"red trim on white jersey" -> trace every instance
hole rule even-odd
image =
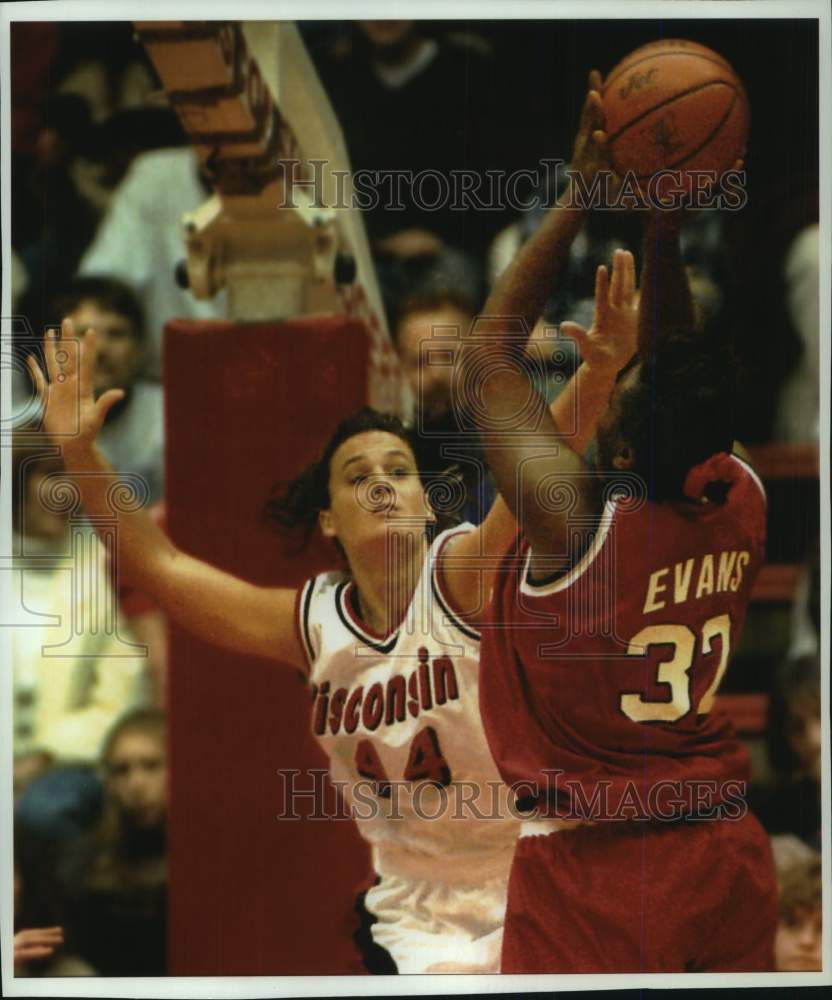
[[[295,605],[295,626],[299,642],[304,652],[307,661],[305,672],[309,674],[313,666],[315,657],[309,629],[309,609],[315,581],[312,577],[297,591]]]
[[[443,540],[437,552],[432,569],[431,581],[435,597],[441,609],[450,623],[454,625],[463,635],[475,641],[480,641],[481,637],[480,633],[464,620],[464,616],[456,609],[442,583],[442,560],[449,542],[458,537],[470,533],[471,528],[465,528],[448,534]]]

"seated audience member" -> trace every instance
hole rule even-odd
[[[10,629],[10,648],[13,684],[13,746],[17,792],[16,815],[31,837],[54,842],[81,829],[96,815],[100,797],[99,784],[93,770],[105,732],[124,711],[146,700],[146,657],[132,645],[129,631],[120,623],[116,632],[106,624],[115,604],[115,596],[109,588],[104,549],[76,510],[71,516],[64,503],[72,497],[60,475],[62,467],[51,445],[34,443],[30,433],[23,442],[16,436],[12,462],[13,514],[12,599],[4,609]],[[76,633],[78,622],[86,627]]]
[[[129,286],[114,278],[103,276],[75,277],[53,301],[51,308],[52,321],[57,324],[66,316],[74,321],[76,334],[80,336],[88,327],[96,330],[96,356],[93,377],[96,398],[111,389],[122,389],[126,396],[109,411],[97,440],[100,449],[118,472],[139,474],[147,485],[150,503],[161,499],[163,484],[163,397],[161,385],[142,379],[141,374],[146,357],[147,342],[142,306]]]
[[[44,750],[32,749],[15,753],[13,760],[13,799],[15,803],[19,800],[26,788],[34,781],[53,766],[54,760],[52,754]]]
[[[145,372],[149,377],[158,378],[162,375],[161,346],[164,324],[172,318],[223,319],[226,314],[226,295],[224,291],[210,300],[199,300],[188,290],[178,286],[175,277],[176,266],[185,256],[181,222],[183,214],[196,208],[208,199],[211,192],[203,180],[195,154],[190,147],[150,151],[136,157],[124,179],[114,192],[107,212],[79,266],[80,275],[108,275],[128,283],[135,291],[144,311],[147,338]]]
[[[475,302],[434,272],[433,276],[414,289],[399,305],[393,332],[398,355],[416,404],[415,420],[420,452],[430,472],[452,471],[457,472],[464,496],[459,513],[466,520],[479,524],[494,498],[494,488],[483,463],[480,449],[470,431],[463,437],[461,433],[465,428],[454,408],[454,373],[459,371],[455,361],[464,336],[476,313]]]
[[[767,729],[769,736],[769,756],[775,775],[773,782],[750,787],[749,804],[770,834],[793,834],[810,846],[819,848],[821,819],[820,785],[821,771],[820,667],[818,656],[806,656],[787,662],[776,678],[771,700]]]
[[[800,358],[782,388],[777,408],[774,431],[776,439],[787,441],[819,441],[820,349],[819,296],[819,263],[820,245],[818,224],[813,224],[800,231],[788,248],[784,265],[788,316],[800,342]]]
[[[611,259],[617,247],[632,250],[638,264],[640,257],[640,211],[617,210],[589,214],[584,228],[571,245],[562,285],[546,305],[546,320],[556,324],[568,319],[589,328],[593,316],[595,271],[599,261]],[[705,210],[693,214],[681,235],[681,248],[698,322],[703,323],[717,322],[725,306],[726,255],[723,223],[719,212]],[[546,183],[536,193],[538,203],[497,234],[488,250],[486,267],[489,284],[493,285],[514,257],[521,245],[538,229],[549,207],[565,192],[568,176],[565,169],[550,173]]]
[[[74,949],[103,976],[166,975],[166,747],[164,715],[155,709],[138,709],[126,715],[115,724],[106,738],[100,762],[106,797],[98,825],[72,846],[62,867],[62,883],[66,912],[66,934]]]
[[[775,967],[778,972],[822,971],[822,911],[821,856],[793,836],[772,837],[772,845],[778,876],[779,898],[779,918],[775,941]]]
[[[374,253],[403,258],[435,255],[444,245],[459,246],[481,254],[500,224],[500,212],[460,211],[460,200],[455,194],[453,171],[476,172],[484,179],[484,170],[506,166],[494,158],[506,154],[493,137],[501,135],[501,92],[488,44],[480,39],[442,36],[431,32],[426,23],[412,20],[354,21],[336,42],[316,54],[318,71],[343,131],[354,173],[365,178],[362,188],[374,196],[363,214]]]
[[[14,841],[14,925],[13,954],[14,975],[22,977],[54,977],[92,975],[95,970],[76,956],[68,953],[64,950],[64,931],[56,892],[52,880],[52,870],[47,858],[21,835],[16,831]]]
[[[44,105],[41,124],[30,157],[14,158],[12,174],[15,209],[12,227],[12,241],[27,274],[28,284],[26,295],[21,299],[21,308],[37,328],[44,318],[41,309],[53,290],[62,285],[74,272],[83,253],[93,239],[99,220],[97,209],[78,191],[72,169],[85,148],[90,128],[90,112],[86,101],[77,94],[52,95]]]

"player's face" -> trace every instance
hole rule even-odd
[[[393,433],[373,430],[355,435],[340,445],[331,459],[329,484],[330,506],[320,514],[321,529],[325,536],[337,538],[347,553],[366,542],[383,540],[391,528],[395,529],[398,524],[411,530],[429,519],[430,515],[414,455],[409,445]]]
[[[802,769],[820,781],[821,755],[821,727],[819,706],[815,705],[811,699],[804,699],[792,706],[787,722],[787,737],[792,750],[799,761]]]
[[[777,928],[775,940],[775,967],[777,971],[821,971],[821,909],[817,908],[799,908],[788,918],[781,918]]]
[[[129,817],[136,826],[149,829],[158,826],[163,822],[165,814],[167,776],[165,751],[158,738],[147,733],[126,731],[116,741],[110,752],[107,762],[107,788],[121,811]]]
[[[143,358],[141,341],[131,322],[126,316],[101,308],[94,300],[83,301],[70,315],[78,335],[93,327],[96,332],[96,358],[93,379],[95,397],[112,388],[129,388],[138,375]]]
[[[452,305],[446,305],[437,309],[410,313],[403,318],[398,329],[398,352],[404,375],[409,381],[421,415],[429,421],[438,421],[450,415],[452,403],[452,383],[454,368],[462,333],[466,331],[471,321],[470,315]],[[442,337],[433,335],[441,330],[452,334],[454,329],[460,331],[460,337]]]

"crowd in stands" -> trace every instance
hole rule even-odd
[[[73,501],[56,449],[41,439],[31,415],[31,388],[22,368],[15,375],[13,590],[21,595],[12,632],[14,700],[15,889],[15,968],[20,975],[164,975],[166,916],[165,621],[140,595],[114,589],[108,554]],[[98,332],[95,390],[125,389],[125,399],[111,410],[98,442],[110,461],[163,517],[163,326],[170,317],[223,318],[226,300],[198,301],[173,279],[183,248],[179,220],[211,191],[129,23],[15,23],[12,34],[12,279],[15,313],[26,318],[20,343],[30,345],[65,316]],[[546,125],[539,147],[519,129],[552,104],[522,91],[525,36],[516,27],[503,38],[493,25],[388,21],[300,25],[347,140],[354,171],[504,171],[538,167],[533,157],[568,157],[569,151],[544,145],[571,133],[584,82],[577,70],[571,91],[557,99],[562,126]],[[786,162],[751,153],[746,162],[755,187],[744,214],[701,213],[686,230],[684,253],[702,322],[736,330],[736,349],[743,372],[741,437],[752,445],[817,446],[819,438],[819,240],[811,148],[791,171],[810,175],[804,186],[777,174]],[[395,348],[417,402],[415,418],[430,467],[455,470],[464,489],[464,518],[478,521],[495,493],[477,446],[456,422],[453,353],[496,276],[538,223],[543,210],[429,211],[405,197],[401,210],[372,209],[365,218]],[[782,893],[776,967],[785,970],[820,968],[820,629],[817,497],[813,506],[781,509],[803,523],[789,561],[804,568],[794,591],[753,609],[748,628],[757,635],[738,656],[738,691],[766,695],[764,729],[750,733],[755,771],[749,802],[772,836]],[[588,324],[595,267],[621,245],[638,253],[639,225],[625,212],[592,215],[572,251],[564,293],[548,302],[545,326],[568,319]],[[549,354],[563,381],[578,362],[573,344],[562,341]],[[753,264],[772,204],[778,209],[761,274]],[[70,629],[71,621],[101,622],[118,606],[118,628]],[[546,206],[558,192],[549,182],[525,192]],[[441,344],[446,362],[431,364],[426,342]],[[543,72],[539,45],[529,43],[529,59]],[[746,81],[754,107],[754,65]],[[72,568],[84,552],[84,577]],[[517,71],[516,89],[504,84]]]

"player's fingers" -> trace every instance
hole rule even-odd
[[[50,328],[46,330],[44,338],[44,359],[47,375],[50,382],[55,381],[58,371],[58,364],[56,356],[59,349],[59,345],[62,337],[62,331],[55,328]]]
[[[74,322],[66,316],[61,322],[60,338],[50,342],[53,367],[49,369],[50,382],[63,381],[74,374],[77,370],[77,355],[78,347],[76,339],[78,335]],[[49,354],[47,350],[47,361],[49,364]]]
[[[560,331],[561,335],[569,337],[575,341],[581,354],[583,354],[587,338],[587,332],[584,327],[577,323],[572,321],[565,321],[560,324]]]
[[[117,403],[125,397],[125,392],[121,389],[111,389],[102,394],[96,403],[96,408],[97,416],[102,424],[110,409]]]
[[[15,962],[28,961],[48,957],[53,954],[55,950],[55,946],[23,944],[16,947],[14,952]]]
[[[583,132],[591,132],[603,125],[603,117],[601,109],[601,100],[600,95],[597,91],[591,90],[587,93],[582,109],[580,127]]]
[[[605,265],[599,265],[596,270],[595,287],[595,308],[596,318],[602,322],[606,315],[608,307],[609,291],[609,274]]]
[[[93,371],[96,354],[96,331],[91,326],[82,336],[78,348],[80,355],[78,363],[79,367],[79,387],[81,399],[85,399],[93,395]]]
[[[609,299],[614,306],[619,307],[623,304],[624,298],[624,251],[618,248],[614,254],[612,278],[611,278]]]
[[[27,947],[39,947],[53,949],[63,942],[63,935],[61,931],[56,934],[42,931],[36,931],[31,933],[23,940],[22,944]]]
[[[28,928],[18,932],[15,936],[16,943],[31,944],[44,943],[56,939],[62,938],[63,934],[63,929],[61,925],[47,928]]]
[[[593,133],[598,130],[602,130],[604,126],[604,119],[602,99],[600,94],[597,90],[593,90],[588,93],[589,121],[589,125]]]
[[[734,161],[732,169],[735,171],[742,171],[744,167],[744,160],[740,158]]]
[[[26,363],[34,384],[37,395],[41,401],[45,400],[48,388],[47,383],[39,364],[32,355],[28,355],[26,359]]]
[[[631,304],[635,298],[636,290],[636,283],[635,262],[633,254],[629,251],[623,251],[623,301],[627,304]]]
[[[599,70],[594,68],[589,72],[588,84],[589,90],[593,90],[601,93],[603,88],[603,79]]]

